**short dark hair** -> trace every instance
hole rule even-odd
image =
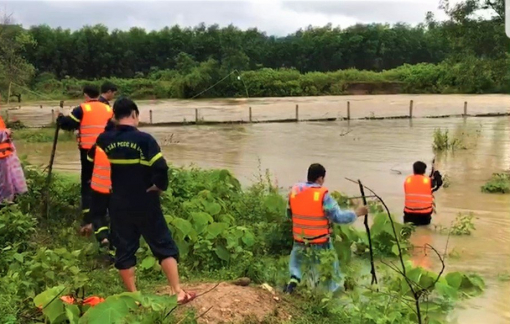
[[[102,84],[101,89],[101,93],[107,93],[109,91],[116,92],[118,90],[117,87],[117,86],[110,82],[106,82]]]
[[[311,182],[315,182],[317,179],[321,177],[325,177],[326,171],[326,169],[320,164],[316,163],[309,165],[307,177],[307,181]]]
[[[93,85],[85,85],[83,88],[83,94],[85,94],[89,97],[91,98],[95,98],[99,97],[99,88]]]
[[[139,111],[137,105],[131,99],[124,97],[122,97],[117,100],[116,100],[114,104],[113,109],[114,116],[116,120],[119,120],[123,118],[129,117],[132,113],[134,110],[136,113],[136,115],[139,115]]]
[[[424,162],[420,161],[418,161],[413,164],[413,170],[414,174],[420,175],[424,175],[426,171],[427,166]]]

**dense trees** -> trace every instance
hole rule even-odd
[[[442,0],[441,5],[450,18],[445,21],[438,21],[429,13],[423,23],[416,26],[379,24],[357,25],[343,29],[329,25],[317,28],[306,28],[284,37],[269,36],[257,29],[241,30],[233,26],[224,27],[199,25],[193,28],[170,27],[151,32],[135,27],[127,31],[109,30],[103,25],[87,26],[73,32],[59,28],[54,29],[47,26],[35,26],[26,31],[19,30],[21,43],[14,47],[22,65],[28,61],[37,74],[30,85],[38,91],[56,91],[70,96],[81,84],[75,80],[109,78],[138,79],[136,85],[124,80],[124,92],[142,97],[167,97],[190,98],[236,70],[243,73],[245,84],[236,83],[234,74],[221,86],[206,94],[210,96],[243,96],[248,87],[251,95],[304,95],[345,93],[348,82],[402,82],[401,92],[480,92],[507,91],[503,86],[510,78],[508,53],[510,40],[504,35],[503,0],[469,0],[453,5],[447,0]],[[333,72],[348,69],[367,70],[381,73],[376,73]],[[34,72],[25,66],[26,79]],[[4,80],[14,77],[11,72]],[[328,74],[319,74],[314,72],[332,72]]]
[[[199,63],[213,58],[226,70],[253,70],[261,67],[278,68],[284,67],[295,68],[301,72],[319,71],[323,72],[351,68],[379,71],[394,68],[405,63],[414,64],[422,62],[437,63],[443,60],[450,49],[446,42],[440,42],[422,25],[415,27],[399,24],[394,26],[375,24],[369,25],[358,25],[342,30],[329,25],[318,28],[308,28],[284,37],[268,36],[256,29],[242,31],[232,25],[221,29],[216,25],[207,27],[203,25],[193,28],[182,28],[176,26],[155,32],[148,32],[139,28],[133,28],[128,31],[108,31],[107,27],[101,25],[86,27],[74,32],[42,26],[33,27],[28,31],[37,43],[35,47],[25,52],[26,58],[41,72],[50,72],[60,79],[68,76],[87,79],[112,76],[130,78],[156,70],[177,69],[183,53]]]

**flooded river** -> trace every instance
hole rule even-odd
[[[490,95],[376,95],[342,96],[300,97],[270,98],[251,98],[200,100],[136,100],[140,110],[140,120],[145,123],[153,122],[160,123],[191,121],[248,121],[250,117],[249,111],[251,106],[252,114],[252,121],[256,122],[296,118],[296,106],[298,106],[298,119],[347,118],[347,105],[350,105],[350,118],[355,119],[370,117],[386,117],[409,116],[410,101],[413,101],[412,116],[417,117],[452,115],[459,115],[464,113],[464,104],[467,103],[467,114],[510,113],[510,95],[492,94]],[[47,125],[57,117],[52,116],[52,110],[56,113],[61,110],[58,101],[14,104],[9,105],[9,116],[10,120],[20,120],[28,126],[42,126]],[[63,112],[66,114],[81,101],[65,101]],[[2,113],[5,117],[4,108]]]
[[[463,309],[453,312],[459,323],[486,323],[497,324],[510,322],[510,282],[498,280],[500,276],[510,273],[510,195],[481,194],[480,188],[492,173],[510,168],[510,118],[468,118],[359,121],[345,121],[331,122],[210,126],[168,127],[150,127],[143,129],[158,138],[166,159],[178,166],[194,163],[200,167],[229,169],[245,184],[249,184],[258,173],[259,163],[262,169],[270,169],[279,185],[286,187],[299,180],[304,180],[309,163],[318,162],[324,164],[327,170],[326,185],[332,190],[338,190],[354,195],[358,194],[358,187],[343,178],[360,179],[384,198],[394,212],[399,212],[403,206],[403,180],[412,170],[412,163],[419,159],[430,165],[433,155],[431,148],[433,130],[438,127],[447,128],[454,132],[465,131],[472,135],[479,131],[481,136],[470,138],[470,148],[437,159],[437,168],[449,177],[451,186],[436,193],[437,213],[432,222],[437,225],[450,226],[458,212],[473,211],[476,215],[475,225],[476,229],[471,236],[452,236],[449,243],[449,250],[458,252],[459,257],[447,259],[447,271],[472,271],[481,274],[487,283],[486,291],[482,296],[463,303]],[[56,159],[56,170],[79,170],[78,150],[75,143],[68,142],[59,144]],[[29,144],[17,143],[18,150],[29,155],[29,161],[37,163],[47,163],[51,144]],[[418,229],[414,239],[421,244],[428,242],[440,250],[444,249],[447,237],[439,234],[431,227]],[[437,263],[430,255],[426,257],[433,267],[437,268]]]

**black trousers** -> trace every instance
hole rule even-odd
[[[128,269],[135,266],[137,261],[135,254],[139,247],[141,236],[147,242],[155,258],[160,262],[165,259],[171,257],[178,261],[179,255],[178,247],[174,241],[162,212],[160,208],[155,208],[146,212],[116,212],[110,209],[111,227],[111,235],[116,252],[115,255],[115,267],[120,270],[124,269]]]
[[[411,223],[415,225],[416,226],[422,226],[429,225],[431,222],[431,213],[424,214],[414,213],[404,213],[404,223]]]
[[[91,181],[93,171],[94,163],[89,161],[87,158],[88,149],[80,148],[81,174],[81,196],[82,222],[82,226],[88,224],[93,224],[96,239],[99,243],[106,238],[109,238],[109,223],[106,214],[106,208],[103,212],[104,214],[98,220],[94,220],[91,211],[92,196]],[[108,202],[107,198],[98,199],[102,208],[104,204],[102,200],[106,200],[106,206]],[[108,229],[104,229],[104,227],[108,227]],[[101,229],[101,231],[97,230]]]
[[[90,210],[91,196],[90,198],[91,191],[90,186],[93,170],[93,162],[90,162],[87,158],[88,149],[80,148],[81,174],[81,206],[83,217],[83,224],[90,224],[91,222],[89,214],[90,214]]]

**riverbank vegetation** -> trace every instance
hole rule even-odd
[[[6,33],[0,33],[0,90],[5,101],[10,88],[12,94],[21,95],[22,100],[79,98],[82,85],[90,82],[98,84],[108,79],[118,85],[121,93],[136,98],[254,97],[334,95],[368,93],[510,93],[510,41],[504,34],[503,0],[467,0],[451,6],[448,1],[440,2],[449,19],[438,22],[429,12],[424,22],[416,26],[379,24],[357,25],[343,29],[329,25],[322,27],[309,27],[284,37],[269,36],[255,28],[243,31],[233,26],[221,28],[217,25],[182,28],[178,26],[150,32],[134,26],[130,31],[109,30],[104,26],[98,25],[74,31],[37,26],[24,30],[13,25],[13,21],[4,21],[3,29]],[[76,55],[77,52],[95,55]]]
[[[109,323],[106,318],[123,318],[126,322],[175,323],[182,319],[182,312],[169,312],[175,305],[175,299],[153,294],[166,283],[158,264],[144,243],[138,253],[138,280],[141,294],[121,294],[123,289],[116,270],[99,261],[97,247],[91,239],[80,238],[77,234],[79,211],[79,182],[56,174],[50,189],[50,213],[47,218],[41,212],[41,200],[47,176],[34,167],[23,165],[30,191],[13,204],[0,210],[0,235],[3,239],[0,248],[0,317],[7,323],[25,323],[42,322],[44,316],[51,323]],[[255,284],[266,283],[280,290],[288,279],[287,264],[292,243],[290,222],[285,217],[285,200],[269,176],[263,176],[249,188],[242,188],[237,180],[226,170],[206,170],[194,168],[171,168],[169,190],[162,197],[164,215],[181,252],[180,272],[183,282],[204,281],[215,282],[247,277]],[[413,228],[395,222],[396,231],[405,263],[407,278],[402,277],[402,270],[389,264],[399,253],[390,220],[378,203],[370,202],[373,221],[371,231],[380,285],[370,286],[367,234],[352,226],[336,226],[334,234],[334,247],[338,254],[345,277],[346,292],[333,296],[322,291],[322,281],[333,277],[331,263],[336,259],[332,253],[320,253],[321,265],[312,272],[307,272],[296,296],[284,297],[285,312],[293,315],[292,323],[323,323],[338,322],[363,323],[416,323],[418,315],[426,323],[440,323],[455,302],[482,293],[484,281],[477,275],[454,272],[443,275],[413,266],[409,252],[413,248],[408,239]],[[96,295],[109,298],[99,307],[90,308],[64,305],[58,297],[69,293],[80,299],[84,291],[85,296]],[[333,194],[345,208],[354,201],[339,193]],[[282,322],[278,314],[267,313],[267,323]],[[422,305],[420,316],[416,312],[415,297],[409,284],[418,295],[418,303]],[[311,278],[320,278],[318,284]]]

